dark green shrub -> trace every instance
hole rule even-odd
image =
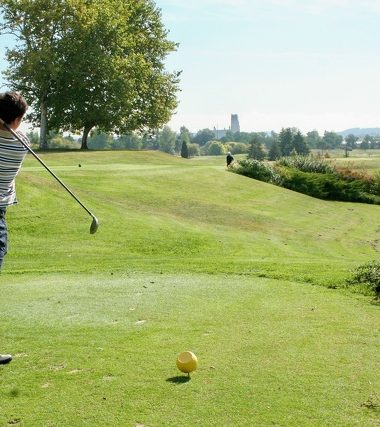
[[[373,179],[372,189],[371,193],[376,194],[374,195],[380,196],[380,171],[377,171],[374,176]]]
[[[187,145],[186,141],[182,141],[181,152],[181,154],[180,152],[182,158],[189,158],[188,146]]]
[[[374,293],[378,299],[380,296],[380,261],[372,261],[356,268],[351,277],[346,280],[347,285],[365,285],[370,291]]]
[[[367,193],[367,183],[359,180],[351,181],[346,181],[336,174],[332,173],[307,173],[291,168],[282,168],[278,170],[281,174],[283,187],[314,197],[322,199],[344,201],[371,203],[375,203],[375,198]]]
[[[328,192],[324,189],[327,183],[329,178],[325,175],[319,174],[305,173],[295,169],[290,168],[286,168],[286,170],[282,169],[282,184],[285,188],[305,194],[318,198],[323,199],[327,198]]]

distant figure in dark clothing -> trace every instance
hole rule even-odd
[[[228,166],[229,168],[234,160],[234,158],[231,153],[231,152],[228,152],[227,155],[226,160],[227,164],[227,168]]]

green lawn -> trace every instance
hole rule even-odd
[[[321,201],[225,171],[223,157],[186,160],[154,152],[76,152],[43,154],[43,158],[96,215],[101,223],[96,235],[89,235],[90,218],[31,157],[18,178],[19,206],[9,208],[10,250],[0,278],[0,314],[1,352],[13,352],[15,359],[9,366],[1,367],[0,425],[51,426],[277,426],[378,426],[380,421],[380,361],[379,306],[368,296],[352,293],[342,287],[346,276],[353,266],[377,258],[380,249],[379,206]],[[178,352],[192,349],[199,358],[199,367],[188,382],[174,365]]]
[[[366,408],[370,401],[379,405],[376,395],[380,379],[379,369],[378,307],[332,290],[288,282],[231,275],[179,274],[170,275],[118,274],[75,275],[71,274],[36,277],[26,283],[23,277],[14,278],[2,286],[2,296],[6,302],[2,310],[2,344],[14,350],[16,357],[11,366],[1,369],[2,389],[0,424],[5,425],[11,420],[21,420],[25,426],[51,425],[58,426],[133,426],[139,423],[149,426],[250,426],[254,425],[303,426],[378,426],[379,408]],[[198,355],[200,365],[188,383],[176,368],[175,360],[179,352],[190,349]]]
[[[348,152],[348,156],[346,159],[344,150],[338,149],[333,150],[327,150],[328,155],[336,164],[340,166],[344,166],[351,169],[358,170],[364,170],[371,174],[373,174],[380,170],[380,149],[367,149],[369,150],[356,149]],[[320,150],[313,150],[314,154],[320,153]]]

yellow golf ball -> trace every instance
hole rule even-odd
[[[179,370],[185,373],[189,373],[192,372],[197,369],[198,364],[198,360],[194,353],[190,351],[186,351],[181,353],[180,353],[177,358],[176,364]]]

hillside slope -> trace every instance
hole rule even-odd
[[[187,160],[155,152],[124,152],[52,153],[41,155],[45,161],[99,218],[100,226],[97,235],[90,235],[88,231],[91,219],[33,158],[28,159],[18,179],[19,206],[9,208],[8,215],[11,245],[4,272],[51,271],[136,271],[229,272],[288,278],[316,283],[334,284],[342,280],[348,269],[355,265],[377,257],[380,249],[380,230],[376,219],[380,212],[379,206],[323,201],[230,173],[224,168],[224,158],[207,158]]]

